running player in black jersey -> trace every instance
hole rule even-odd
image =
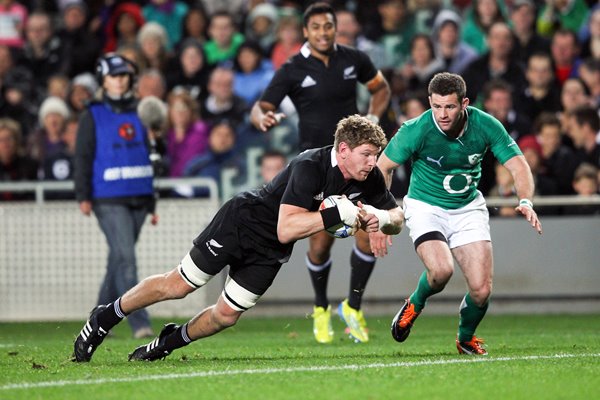
[[[403,212],[387,189],[383,175],[375,168],[378,156],[387,141],[381,128],[364,117],[355,115],[341,120],[336,131],[334,145],[303,152],[263,188],[239,194],[223,205],[211,222],[194,241],[194,245],[177,267],[167,273],[148,277],[112,303],[95,308],[74,343],[74,361],[87,362],[112,328],[130,313],[161,301],[182,298],[205,284],[226,266],[230,266],[228,280],[217,302],[201,312],[184,325],[167,324],[155,340],[134,350],[129,356],[130,360],[154,360],[164,358],[174,350],[187,345],[192,341],[213,335],[235,324],[243,312],[254,306],[272,283],[282,264],[288,261],[295,241],[317,233],[342,222],[368,232],[372,237],[373,250],[378,254],[387,252],[387,235],[398,234],[404,222]],[[323,199],[333,195],[346,195],[336,201],[336,206],[319,212],[319,206]],[[352,196],[358,205],[349,201]]]
[[[258,102],[254,104],[251,113],[251,121],[258,129],[265,131],[279,124],[283,114],[276,112],[278,106],[285,97],[289,96],[299,115],[300,150],[331,145],[336,124],[340,119],[358,112],[356,94],[358,82],[366,85],[371,95],[367,117],[376,123],[388,106],[390,95],[389,86],[381,72],[376,69],[367,55],[361,51],[335,43],[336,19],[333,9],[327,3],[314,3],[304,12],[304,35],[307,41],[299,52],[278,70]],[[322,232],[310,237],[306,261],[315,293],[315,304],[313,313],[315,339],[321,343],[329,343],[334,339],[331,327],[331,309],[327,295],[327,285],[332,263],[330,254],[334,239]],[[351,278],[349,296],[338,306],[338,313],[347,325],[349,334],[356,342],[368,342],[368,334],[361,308],[362,296],[375,263],[375,258],[369,246],[368,235],[359,233],[356,237],[357,241],[351,256]]]

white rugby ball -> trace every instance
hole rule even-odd
[[[342,221],[338,224],[325,230],[332,236],[336,238],[346,238],[355,234],[356,230],[354,227],[346,225]],[[320,210],[336,206],[335,198],[341,198],[341,196],[329,196],[322,201],[319,207],[319,211]]]

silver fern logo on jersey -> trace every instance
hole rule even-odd
[[[214,257],[218,256],[218,254],[213,248],[213,247],[218,249],[223,247],[223,245],[222,245],[215,240],[214,239],[210,239],[209,241],[205,243],[207,248]]]

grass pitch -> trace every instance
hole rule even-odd
[[[152,363],[127,361],[127,354],[148,340],[132,340],[125,322],[114,330],[114,337],[106,339],[89,364],[75,364],[70,361],[73,341],[84,323],[0,323],[0,399],[236,399],[500,399],[600,399],[600,315],[570,316],[487,316],[477,331],[488,343],[489,357],[458,356],[454,343],[458,317],[434,316],[424,314],[418,320],[406,342],[399,344],[392,339],[389,332],[390,317],[368,319],[371,341],[367,344],[354,344],[343,333],[343,325],[334,318],[335,340],[331,345],[318,345],[312,338],[312,320],[304,318],[242,318],[235,327],[176,351],[165,360]],[[157,333],[163,321],[154,321]]]

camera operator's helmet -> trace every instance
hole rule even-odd
[[[108,75],[115,76],[125,74],[129,75],[130,79],[130,88],[133,86],[134,80],[137,74],[138,69],[135,63],[120,55],[115,53],[108,53],[99,59],[96,65],[96,78],[100,86],[103,86],[104,77]]]

